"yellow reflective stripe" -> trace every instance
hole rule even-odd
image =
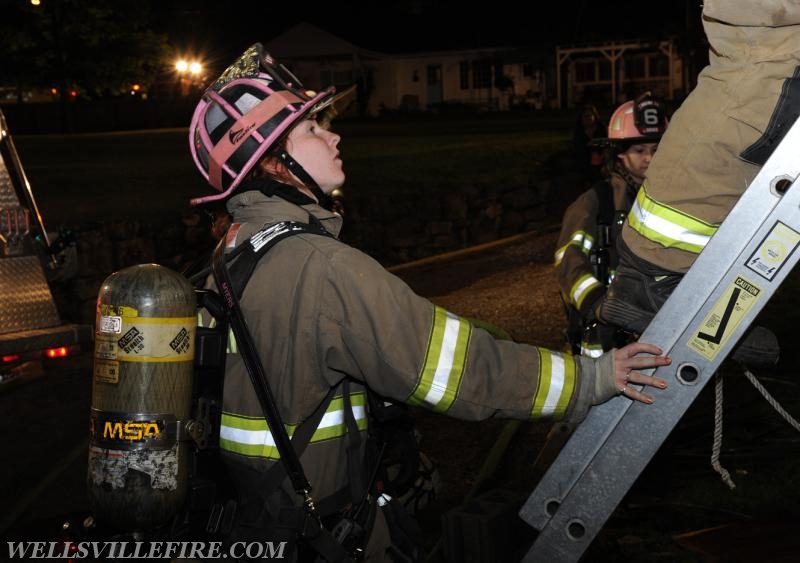
[[[252,457],[261,457],[274,460],[281,459],[265,418],[249,417],[223,412],[220,428],[220,447],[224,450]],[[340,396],[332,400],[311,438],[310,443],[320,442],[345,435],[347,430],[344,414],[344,399]],[[367,429],[366,407],[366,395],[361,392],[351,395],[351,405],[356,424],[360,432]],[[291,438],[299,425],[285,425],[287,433]]]
[[[226,354],[238,354],[238,348],[234,334],[232,328],[228,328],[228,334],[226,348]],[[204,327],[203,321],[203,317],[202,312],[198,312],[197,317],[197,327]],[[210,316],[210,320],[208,328],[214,328],[216,325],[216,319]]]
[[[436,412],[444,412],[449,409],[456,397],[465,368],[468,346],[472,328],[470,323],[438,306],[434,306],[434,318],[425,359],[416,387],[406,402],[414,406],[426,405]]]
[[[538,386],[534,396],[531,411],[531,419],[535,420],[545,417],[551,417],[557,420],[561,419],[565,413],[575,389],[577,370],[575,359],[570,355],[563,355],[559,353],[543,349],[538,349],[539,363],[539,376]]]
[[[594,288],[602,285],[600,281],[590,274],[586,274],[580,277],[573,286],[570,295],[573,303],[579,308],[582,306],[585,296]]]
[[[238,348],[235,336],[232,328],[229,328],[228,333],[227,344],[226,349],[226,353],[231,354],[238,354]]]
[[[588,255],[594,245],[594,238],[590,233],[583,232],[582,250],[584,254]]]
[[[554,258],[555,266],[558,266],[562,261],[566,251],[571,246],[577,246],[584,254],[588,255],[594,244],[594,237],[585,231],[576,231],[571,237],[570,241],[560,248],[554,253]]]
[[[559,266],[563,258],[567,248],[571,245],[571,242],[565,245],[557,250],[554,254],[554,265]]]
[[[646,192],[646,185],[642,184],[635,201],[628,216],[628,222],[633,229],[644,237],[665,247],[677,248],[694,253],[700,253],[717,229],[717,225],[710,224],[659,202],[649,197]]]

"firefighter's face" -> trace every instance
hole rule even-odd
[[[645,144],[636,144],[632,145],[625,151],[619,154],[618,157],[635,178],[641,182],[644,180],[651,161],[656,152],[658,145],[657,143],[647,143]]]
[[[329,193],[344,184],[345,176],[338,148],[340,136],[319,125],[314,119],[306,119],[294,127],[288,136],[286,148],[290,155],[312,176],[324,193]]]

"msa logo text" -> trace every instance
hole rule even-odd
[[[150,438],[156,438],[160,436],[161,431],[157,422],[136,422],[130,421],[126,422],[116,421],[118,422],[105,421],[103,432],[103,438],[111,440],[121,440],[138,441]]]

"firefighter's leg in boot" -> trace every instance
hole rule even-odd
[[[633,254],[621,238],[617,242],[619,261],[614,278],[600,304],[596,313],[599,319],[603,322],[637,334],[641,334],[682,278],[681,274],[658,268]]]
[[[597,316],[602,322],[619,327],[626,331],[641,335],[682,278],[681,274],[658,268],[633,254],[628,248],[623,239],[618,239],[619,263],[614,279],[597,309]],[[773,332],[766,327],[754,326],[747,331],[730,356],[734,360],[754,367],[773,365],[779,360],[779,344]]]

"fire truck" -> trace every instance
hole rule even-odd
[[[61,266],[59,258],[59,245],[51,243],[31,187],[16,150],[4,116],[0,109],[0,388],[13,381],[31,377],[42,372],[43,360],[66,357],[78,351],[83,344],[92,340],[93,332],[91,326],[63,322],[58,310],[48,281]]]

